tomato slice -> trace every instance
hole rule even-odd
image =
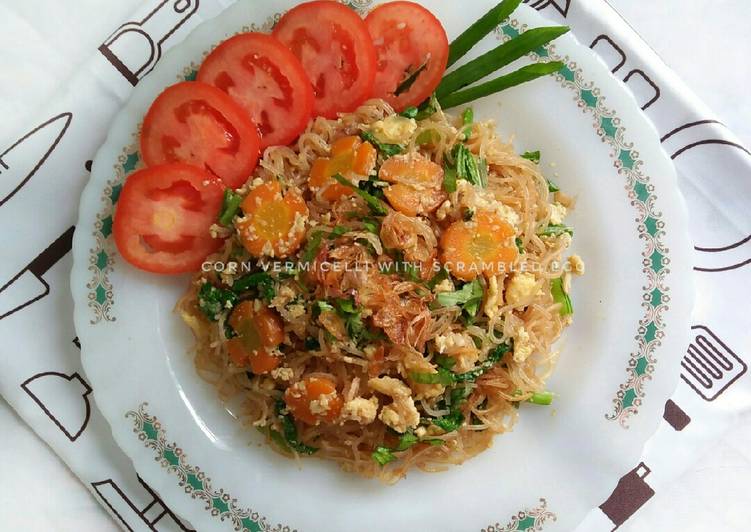
[[[371,38],[363,21],[355,11],[337,2],[322,0],[301,4],[285,14],[274,28],[273,35],[285,45],[299,58],[313,85],[315,97],[314,115],[335,118],[338,112],[351,112],[371,96],[375,74],[375,51]]]
[[[445,31],[439,20],[428,10],[416,3],[405,1],[396,1],[379,5],[364,20],[376,46],[377,60],[376,74],[373,96],[386,100],[398,111],[420,104],[433,93],[439,84],[447,67],[449,51],[449,42]]]
[[[245,33],[233,37],[220,44],[204,61],[198,73],[197,80],[218,87],[244,108],[261,133],[261,149],[276,145],[286,145],[294,141],[305,128],[312,115],[314,98],[312,87],[306,73],[297,57],[278,41],[269,35],[258,33]]]
[[[128,262],[140,269],[155,273],[169,274],[196,271],[207,256],[216,251],[223,244],[222,240],[212,238],[209,231],[210,227],[215,221],[222,204],[224,187],[216,177],[201,169],[182,163],[173,163],[145,168],[134,173],[127,178],[118,200],[114,220],[113,231],[115,242],[120,253]]]
[[[166,89],[156,98],[145,117],[141,135],[141,153],[147,166],[169,163],[184,162],[205,170],[218,177],[229,187],[238,188],[250,177],[257,164],[260,143],[257,129],[244,110],[225,93],[213,86],[197,82],[181,82]]]

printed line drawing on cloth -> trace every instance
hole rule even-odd
[[[646,110],[660,98],[661,92],[660,88],[655,81],[640,68],[633,68],[624,75],[622,80],[636,99],[642,110]],[[605,34],[599,34],[592,42],[590,46],[611,69],[614,74],[626,64],[628,59],[626,52],[613,38]]]
[[[146,492],[139,495],[152,500],[140,510],[134,502],[114,480],[108,479],[92,483],[92,488],[117,518],[122,522],[126,529],[132,532],[143,530],[149,530],[153,531],[178,529],[187,532],[195,532],[183,523],[178,516],[167,507],[158,495],[141,477],[137,476],[138,481]]]
[[[715,247],[707,247],[695,246],[695,250],[703,254],[703,258],[708,261],[701,266],[695,266],[694,270],[704,272],[723,272],[738,269],[751,263],[751,234],[739,241],[727,246]]]
[[[615,526],[612,530],[616,530],[622,525],[656,493],[645,481],[646,477],[651,473],[651,469],[642,462],[619,480],[615,489],[608,499],[599,507]]]
[[[674,129],[662,137],[661,141],[673,160],[685,152],[698,146],[712,144],[717,144],[729,146],[736,148],[750,155],[751,153],[745,146],[726,138],[722,138],[722,132],[725,126],[720,122],[713,119],[707,119],[686,123]],[[721,128],[716,127],[718,124]]]
[[[696,331],[696,336],[690,344],[681,364],[682,368],[681,377],[700,397],[707,401],[713,401],[723,393],[747,371],[747,364],[736,354],[706,326],[701,325],[692,326],[692,331]]]
[[[663,415],[663,419],[677,431],[682,431],[691,421],[691,419],[682,408],[675,403],[672,399],[668,399],[665,405],[665,409]]]
[[[69,111],[54,116],[30,131],[16,141],[0,155],[0,207],[18,192],[33,176],[55,149],[70,126],[73,116]]]
[[[50,287],[43,276],[60,260],[71,251],[74,227],[70,227],[8,282],[0,288],[0,320],[5,318],[47,296],[50,291]]]
[[[24,381],[20,386],[64,434],[71,442],[75,442],[85,430],[89,422],[91,414],[91,406],[88,397],[92,391],[90,385],[76,372],[70,375],[63,373],[51,371],[37,374]],[[80,397],[79,405],[74,405],[65,398]]]
[[[571,0],[524,0],[523,2],[537,10],[540,11],[549,6],[557,11],[565,18],[567,15],[571,4]]]
[[[175,32],[198,10],[200,0],[162,0],[147,16],[140,20],[127,22],[120,26],[97,50],[109,61],[128,82],[135,86],[141,78],[152,70],[161,57],[163,43]]]

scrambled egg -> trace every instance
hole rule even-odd
[[[376,418],[378,407],[378,400],[375,396],[368,399],[357,397],[344,404],[341,415],[343,419],[355,421],[363,425],[371,424]]]
[[[499,310],[503,305],[504,301],[503,294],[503,287],[502,282],[499,287],[499,276],[491,276],[489,279],[487,296],[483,308],[486,315],[491,319],[497,315]]]
[[[417,128],[417,124],[415,120],[397,115],[392,115],[383,120],[379,120],[371,125],[371,131],[380,142],[388,144],[404,144],[410,141]]]
[[[408,429],[417,427],[420,419],[420,415],[416,408],[412,397],[410,388],[405,385],[401,380],[390,377],[371,378],[368,382],[370,388],[383,394],[391,396],[393,400],[391,404],[384,406],[381,411],[379,418],[382,422],[399,433],[405,433]]]
[[[585,264],[583,260],[579,255],[573,255],[568,258],[568,262],[572,272],[576,275],[583,275],[585,272]]]
[[[567,211],[566,207],[561,204],[556,202],[551,205],[550,224],[559,225],[563,223],[565,218],[567,215]]]
[[[506,289],[506,300],[509,305],[516,306],[523,302],[528,301],[538,293],[535,277],[532,273],[525,272],[521,272],[513,275]]]
[[[523,326],[520,326],[517,330],[514,340],[514,347],[513,358],[515,362],[523,362],[533,353],[533,346],[529,334]]]

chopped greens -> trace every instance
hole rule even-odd
[[[556,278],[551,281],[551,292],[554,302],[561,304],[560,315],[565,316],[573,314],[573,307],[572,302],[568,294],[564,291],[563,287],[562,278]]]
[[[451,153],[453,160],[453,164],[448,167],[454,169],[456,176],[454,179],[464,179],[468,181],[473,185],[483,187],[487,186],[487,168],[484,161],[480,161],[485,168],[481,170],[476,158],[464,144],[459,143],[454,146]],[[444,174],[444,188],[446,188],[446,174]],[[453,190],[446,190],[452,192],[456,190],[454,181]]]
[[[276,294],[274,286],[274,280],[272,276],[265,272],[255,272],[257,273],[250,274],[234,281],[231,289],[236,293],[240,293],[248,291],[252,289],[256,289],[261,297],[269,301],[274,298]]]
[[[456,375],[447,369],[439,367],[436,373],[416,372],[410,372],[410,379],[417,384],[439,384],[445,386],[451,385],[457,382]]]
[[[561,191],[557,184],[552,181],[549,179],[547,179],[548,189],[548,191],[553,193]]]
[[[424,102],[420,105],[418,109],[418,113],[415,119],[419,121],[423,120],[430,117],[434,114],[440,110],[440,106],[436,97],[435,94],[432,94],[429,99]]]
[[[417,136],[415,140],[416,144],[421,146],[433,144],[437,143],[440,139],[440,134],[434,129],[425,129]]]
[[[474,23],[450,44],[448,63],[447,68],[454,64],[460,59],[484,37],[490,33],[504,21],[518,6],[522,0],[503,0]]]
[[[472,125],[474,121],[474,113],[473,109],[469,106],[462,114],[462,119],[464,127],[463,132],[464,136],[468,139],[471,135],[472,131]]]
[[[410,432],[406,432],[401,436],[395,451],[403,451],[408,449],[417,443],[418,443],[419,439],[414,433]]]
[[[402,116],[406,118],[415,119],[418,115],[419,110],[418,108],[414,106],[410,106],[400,113],[400,116]]]
[[[526,401],[533,404],[547,406],[552,404],[554,396],[552,392],[545,391],[543,392],[536,392]]]
[[[460,409],[452,409],[448,415],[432,419],[432,423],[447,432],[452,432],[459,429],[462,425],[464,421],[464,417]]]
[[[345,329],[350,338],[358,342],[367,331],[361,317],[361,310],[357,307],[353,298],[338,298],[333,300],[333,306],[337,313],[344,321]]]
[[[216,287],[206,281],[201,287],[198,294],[198,298],[199,308],[210,321],[217,321],[218,317],[221,313],[237,304],[238,298],[236,294],[231,290]]]
[[[401,145],[384,143],[378,140],[374,134],[369,131],[363,131],[360,135],[363,140],[368,142],[374,146],[385,158],[388,158],[402,153],[404,149]]]
[[[519,253],[521,254],[525,253],[525,250],[522,239],[516,236],[515,240],[515,244]]]
[[[334,306],[327,302],[322,300],[318,300],[314,302],[314,312],[317,312],[319,314],[323,312],[330,312],[335,311]]]
[[[429,282],[428,280],[427,287],[432,291],[438,284],[447,279],[449,279],[449,274],[448,270],[443,266],[433,277]]]
[[[469,283],[464,284],[461,289],[451,292],[442,292],[436,295],[436,302],[441,306],[445,307],[454,306],[458,306],[471,317],[475,316],[482,300],[484,293],[482,285],[477,279]]]
[[[509,74],[503,75],[495,79],[469,88],[454,92],[439,99],[440,105],[446,109],[459,106],[533,80],[557,72],[563,68],[564,64],[560,61],[552,61],[545,63],[538,63],[527,65]]]
[[[218,219],[219,224],[226,226],[231,225],[234,217],[237,213],[243,200],[242,196],[234,192],[230,187],[224,190],[224,197],[221,210]]]
[[[382,467],[391,462],[397,459],[397,458],[389,448],[380,446],[375,449],[377,450],[372,452],[371,456],[374,461],[378,463]]]
[[[522,156],[522,158],[526,159],[536,164],[539,164],[541,158],[541,154],[539,150],[535,150],[537,151],[526,151]]]
[[[322,241],[324,234],[322,231],[315,231],[311,236],[308,241],[304,250],[301,257],[303,263],[309,263],[313,261],[318,254]]]
[[[552,237],[556,237],[566,233],[573,236],[573,230],[571,227],[560,224],[550,224],[545,228],[536,234],[539,236]]]
[[[341,174],[337,174],[332,177],[339,183],[351,188],[364,200],[373,213],[379,216],[384,216],[389,212],[384,202],[373,195],[361,189],[345,178]]]
[[[363,218],[361,221],[365,229],[369,232],[378,235],[380,234],[380,221],[375,218]]]
[[[419,384],[440,384],[446,386],[464,382],[473,382],[502,360],[504,354],[510,351],[511,347],[504,343],[497,346],[489,352],[486,360],[481,363],[473,369],[464,373],[455,373],[450,370],[454,364],[447,361],[450,357],[445,357],[445,359],[438,359],[436,362],[439,366],[436,373],[411,372],[410,379]]]
[[[456,192],[457,188],[457,171],[455,167],[447,165],[444,169],[443,186],[446,192],[451,193]]]
[[[284,439],[289,448],[300,454],[312,455],[319,449],[306,445],[299,441],[298,436],[297,429],[291,415],[282,413],[286,407],[285,401],[277,401],[276,408],[277,414],[281,423],[282,431],[281,435]]]

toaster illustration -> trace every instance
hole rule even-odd
[[[140,79],[152,70],[161,57],[163,43],[189,19],[197,10],[199,6],[199,0],[162,0],[156,7],[141,20],[129,21],[119,27],[99,48],[100,52],[134,87]]]

